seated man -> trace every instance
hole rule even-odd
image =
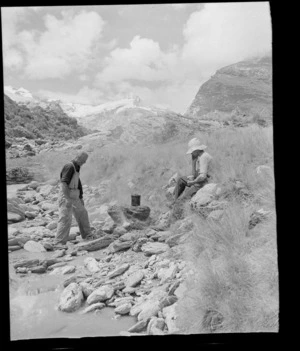
[[[195,193],[207,183],[210,176],[209,174],[212,157],[208,153],[204,151],[207,147],[207,146],[201,144],[198,139],[194,138],[189,143],[189,148],[186,154],[191,154],[192,158],[192,175],[187,177],[178,177],[174,191],[174,200],[173,205],[177,200],[178,198],[183,199],[191,198]]]

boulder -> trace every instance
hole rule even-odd
[[[111,272],[108,275],[109,278],[113,278],[122,274],[129,268],[129,264],[127,263],[125,263],[115,269]]]
[[[78,309],[81,305],[84,298],[81,287],[76,283],[71,283],[64,289],[61,296],[60,297],[59,305],[58,306],[59,310],[66,312],[72,312]]]
[[[53,230],[57,228],[57,221],[51,221],[51,222],[47,224],[46,228],[50,230]]]
[[[117,225],[122,225],[125,221],[130,220],[137,220],[144,221],[149,218],[150,212],[150,208],[147,206],[122,206],[114,205],[109,207],[107,211],[113,220]]]
[[[112,286],[110,285],[104,285],[92,292],[87,299],[87,303],[90,305],[97,302],[100,302],[108,300],[113,296],[114,292],[114,290]]]
[[[84,251],[82,250],[89,251],[95,251],[106,247],[110,245],[113,241],[113,239],[108,235],[104,235],[106,236],[97,239],[86,242],[82,242],[76,245],[76,247],[78,250],[79,251]]]
[[[100,268],[97,261],[92,257],[86,257],[84,260],[84,265],[91,273],[95,273],[100,271]]]
[[[13,266],[16,270],[19,267],[25,267],[27,268],[37,266],[39,263],[40,262],[39,259],[23,259],[25,260],[21,260],[14,264]]]
[[[169,237],[165,240],[165,243],[169,245],[171,247],[175,246],[179,244],[181,239],[183,236],[183,234],[175,234],[177,235],[173,235]]]
[[[25,219],[25,215],[24,213],[24,217],[16,213],[8,212],[7,215],[7,222],[8,224],[15,223],[22,221]]]
[[[138,315],[138,317],[137,317],[139,321],[142,320],[148,320],[152,317],[157,315],[160,309],[159,303],[158,301],[154,301],[148,300],[143,306],[141,311]]]
[[[90,306],[89,306],[82,311],[81,313],[83,314],[95,311],[96,310],[98,310],[104,308],[106,306],[105,303],[99,302],[100,303],[95,303]]]
[[[141,271],[136,271],[128,277],[125,283],[126,287],[134,287],[138,285],[142,280],[144,277],[144,273]]]
[[[40,184],[36,181],[31,181],[28,185],[29,188],[36,189],[39,185]]]
[[[169,245],[168,245],[164,243],[151,242],[147,242],[147,243],[143,245],[141,249],[144,253],[147,256],[156,255],[167,251],[170,249]]]
[[[58,208],[56,204],[51,203],[47,202],[43,202],[41,206],[41,208],[45,211],[56,211]]]
[[[101,229],[106,233],[111,234],[113,233],[115,228],[116,228],[117,225],[112,218],[111,219],[110,217],[105,220],[104,224]]]
[[[78,278],[76,277],[78,276],[74,275],[68,278],[63,282],[63,286],[66,287],[70,284],[74,282],[76,283]]]
[[[133,244],[132,249],[135,252],[141,252],[142,250],[141,251],[142,246],[148,242],[148,239],[144,237],[141,237],[137,239],[137,241]]]
[[[178,270],[178,268],[176,264],[172,263],[168,268],[162,268],[158,271],[157,276],[161,281],[161,283],[163,283],[174,278]]]
[[[37,273],[42,274],[40,273],[45,273],[47,268],[45,267],[47,266],[41,265],[39,266],[37,266],[30,268],[30,271],[33,273]]]
[[[29,219],[34,219],[38,214],[39,213],[35,212],[25,211],[25,217]]]
[[[123,315],[128,314],[129,314],[130,310],[132,306],[130,302],[126,302],[128,303],[124,303],[115,308],[115,313]]]
[[[190,201],[191,208],[195,210],[201,209],[201,207],[206,205],[213,200],[217,188],[217,184],[213,183],[209,183],[197,191],[197,192],[192,198]]]
[[[120,240],[116,240],[110,245],[110,249],[112,252],[116,252],[128,249],[132,246],[133,242],[131,241],[127,241],[121,242]]]
[[[168,333],[171,334],[175,334],[179,332],[179,330],[177,326],[176,325],[176,320],[177,316],[176,309],[177,304],[176,303],[162,309],[162,313],[166,323],[168,329]]]
[[[40,194],[45,197],[48,197],[51,193],[52,192],[54,187],[52,185],[48,184],[40,186],[39,191]]]
[[[37,242],[30,240],[25,243],[24,248],[26,251],[33,252],[45,252],[46,250],[43,245]]]
[[[147,220],[150,214],[151,209],[147,206],[124,206],[123,208],[123,212],[125,216],[127,219],[131,219],[133,218],[138,220],[143,221]]]
[[[165,322],[163,318],[152,317],[149,322],[148,325],[147,330],[147,334],[150,335],[155,335],[160,334],[158,331],[158,334],[156,329],[157,329],[162,332],[165,326]]]
[[[140,321],[139,321],[134,325],[130,328],[129,327],[128,332],[137,333],[143,330],[147,327],[148,321],[146,320],[142,320]]]
[[[87,298],[92,294],[95,289],[92,284],[90,284],[84,281],[85,282],[80,282],[79,285],[81,286],[84,297]]]

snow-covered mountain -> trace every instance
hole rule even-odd
[[[133,96],[97,105],[87,105],[75,103],[66,103],[59,100],[48,99],[41,99],[33,95],[27,90],[23,88],[16,89],[9,86],[5,86],[4,91],[11,99],[22,105],[26,105],[30,109],[39,106],[47,110],[56,109],[62,109],[68,116],[76,118],[79,124],[91,130],[98,131],[104,139],[113,139],[122,141],[128,143],[139,141],[146,142],[154,140],[162,140],[174,136],[177,132],[189,134],[192,129],[193,119],[181,115],[172,111],[152,106],[145,106],[139,97]]]

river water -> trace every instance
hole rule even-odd
[[[80,309],[71,313],[60,312],[57,308],[60,295],[63,289],[62,283],[68,277],[67,275],[59,276],[44,274],[28,274],[23,276],[14,272],[13,263],[22,259],[45,258],[51,256],[52,252],[36,253],[30,253],[23,249],[9,253],[9,282],[10,304],[10,328],[11,340],[49,338],[58,338],[69,337],[74,338],[98,336],[112,336],[119,335],[119,332],[127,330],[136,323],[135,318],[130,316],[123,316],[117,319],[113,308],[105,308],[99,311],[83,314],[79,313],[87,306],[85,302]],[[25,185],[8,185],[7,196],[13,196],[17,188]],[[82,265],[83,261],[86,256],[76,257],[70,264],[72,265]],[[98,257],[102,250],[93,253],[89,253],[90,256]]]

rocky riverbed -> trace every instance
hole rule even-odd
[[[86,205],[98,238],[91,241],[82,241],[77,223],[73,222],[70,234],[70,241],[64,247],[55,247],[54,240],[58,214],[57,202],[58,192],[58,185],[32,183],[8,191],[8,246],[9,254],[12,337],[16,339],[43,337],[106,335],[163,334],[176,333],[176,304],[183,288],[184,277],[188,271],[187,264],[182,260],[179,243],[184,231],[180,234],[155,228],[149,207],[143,206],[133,207],[120,206],[116,204],[98,205],[96,200],[102,188],[85,187]]]

